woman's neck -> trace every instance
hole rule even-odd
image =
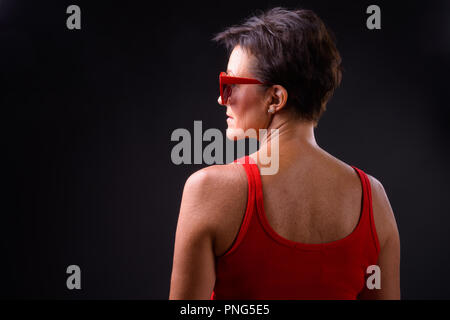
[[[314,133],[314,123],[310,121],[306,121],[299,119],[295,119],[290,115],[285,116],[282,114],[274,116],[267,129],[266,133],[260,136],[260,148],[270,148],[270,145],[277,139],[280,147],[281,148],[287,147],[291,148],[313,147],[318,147]]]
[[[314,123],[295,119],[291,116],[283,116],[283,114],[277,114],[272,120],[267,129],[259,137],[259,149],[253,156],[254,160],[261,166],[272,166],[279,167],[281,155],[283,155],[283,159],[289,162],[289,158],[305,155],[314,151],[318,151],[320,148],[317,143],[314,134]],[[272,170],[269,172],[276,172]]]

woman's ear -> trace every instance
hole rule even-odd
[[[286,89],[283,86],[279,85],[273,85],[273,86],[269,88],[268,93],[269,109],[274,111],[272,113],[278,112],[279,111],[283,108],[284,108],[287,102],[288,97],[288,93]]]

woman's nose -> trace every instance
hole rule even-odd
[[[224,105],[222,103],[221,97],[219,94],[218,100],[217,100],[220,105]]]

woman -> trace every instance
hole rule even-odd
[[[171,299],[400,299],[399,265],[400,261],[400,242],[395,218],[382,184],[375,178],[327,153],[316,143],[314,131],[327,103],[341,79],[341,60],[331,35],[320,19],[312,11],[275,8],[252,18],[241,25],[232,27],[217,35],[214,39],[226,45],[231,52],[226,75],[221,74],[221,95],[217,101],[226,108],[228,128],[227,137],[235,137],[240,130],[276,129],[279,148],[279,165],[277,174],[261,175],[261,150],[270,149],[272,135],[258,136],[260,147],[258,151],[231,164],[210,166],[196,172],[188,178],[183,193],[176,235],[170,294]]]

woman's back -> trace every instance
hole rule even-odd
[[[245,210],[241,214],[240,224],[236,226],[237,218],[230,219],[222,225],[230,232],[224,232],[229,241],[233,238],[227,249],[222,249],[220,256],[216,258],[216,281],[213,299],[240,299],[245,297],[252,299],[354,299],[361,291],[365,283],[365,268],[377,262],[379,247],[372,211],[369,180],[363,172],[346,165],[328,154],[319,148],[302,153],[302,159],[292,153],[280,158],[280,168],[276,175],[261,176],[257,164],[242,164],[242,169],[246,171],[248,184],[247,189]],[[243,157],[238,162],[247,160],[254,162],[253,158]],[[228,242],[218,239],[217,243],[227,244]]]
[[[291,163],[286,165],[281,158],[280,169],[276,175],[261,175],[263,189],[264,209],[271,226],[281,235],[293,241],[305,243],[324,243],[334,241],[343,238],[352,231],[358,222],[361,210],[362,189],[361,182],[357,174],[349,165],[345,164],[321,150],[317,150],[307,156],[298,156],[295,161],[284,161]]]
[[[276,175],[261,175],[264,210],[271,227],[280,235],[292,241],[304,243],[325,243],[341,239],[352,232],[358,223],[361,211],[362,189],[361,181],[353,168],[319,148],[309,148],[309,152],[293,153],[280,157],[280,166]],[[221,224],[229,231],[223,230],[219,237],[226,238],[216,241],[223,246],[216,249],[216,256],[222,255],[231,245],[243,220],[247,201],[247,179],[243,173],[237,187],[240,197],[233,196],[236,202],[235,214]],[[256,154],[249,156],[256,162]],[[227,174],[236,174],[233,170],[229,170]]]

